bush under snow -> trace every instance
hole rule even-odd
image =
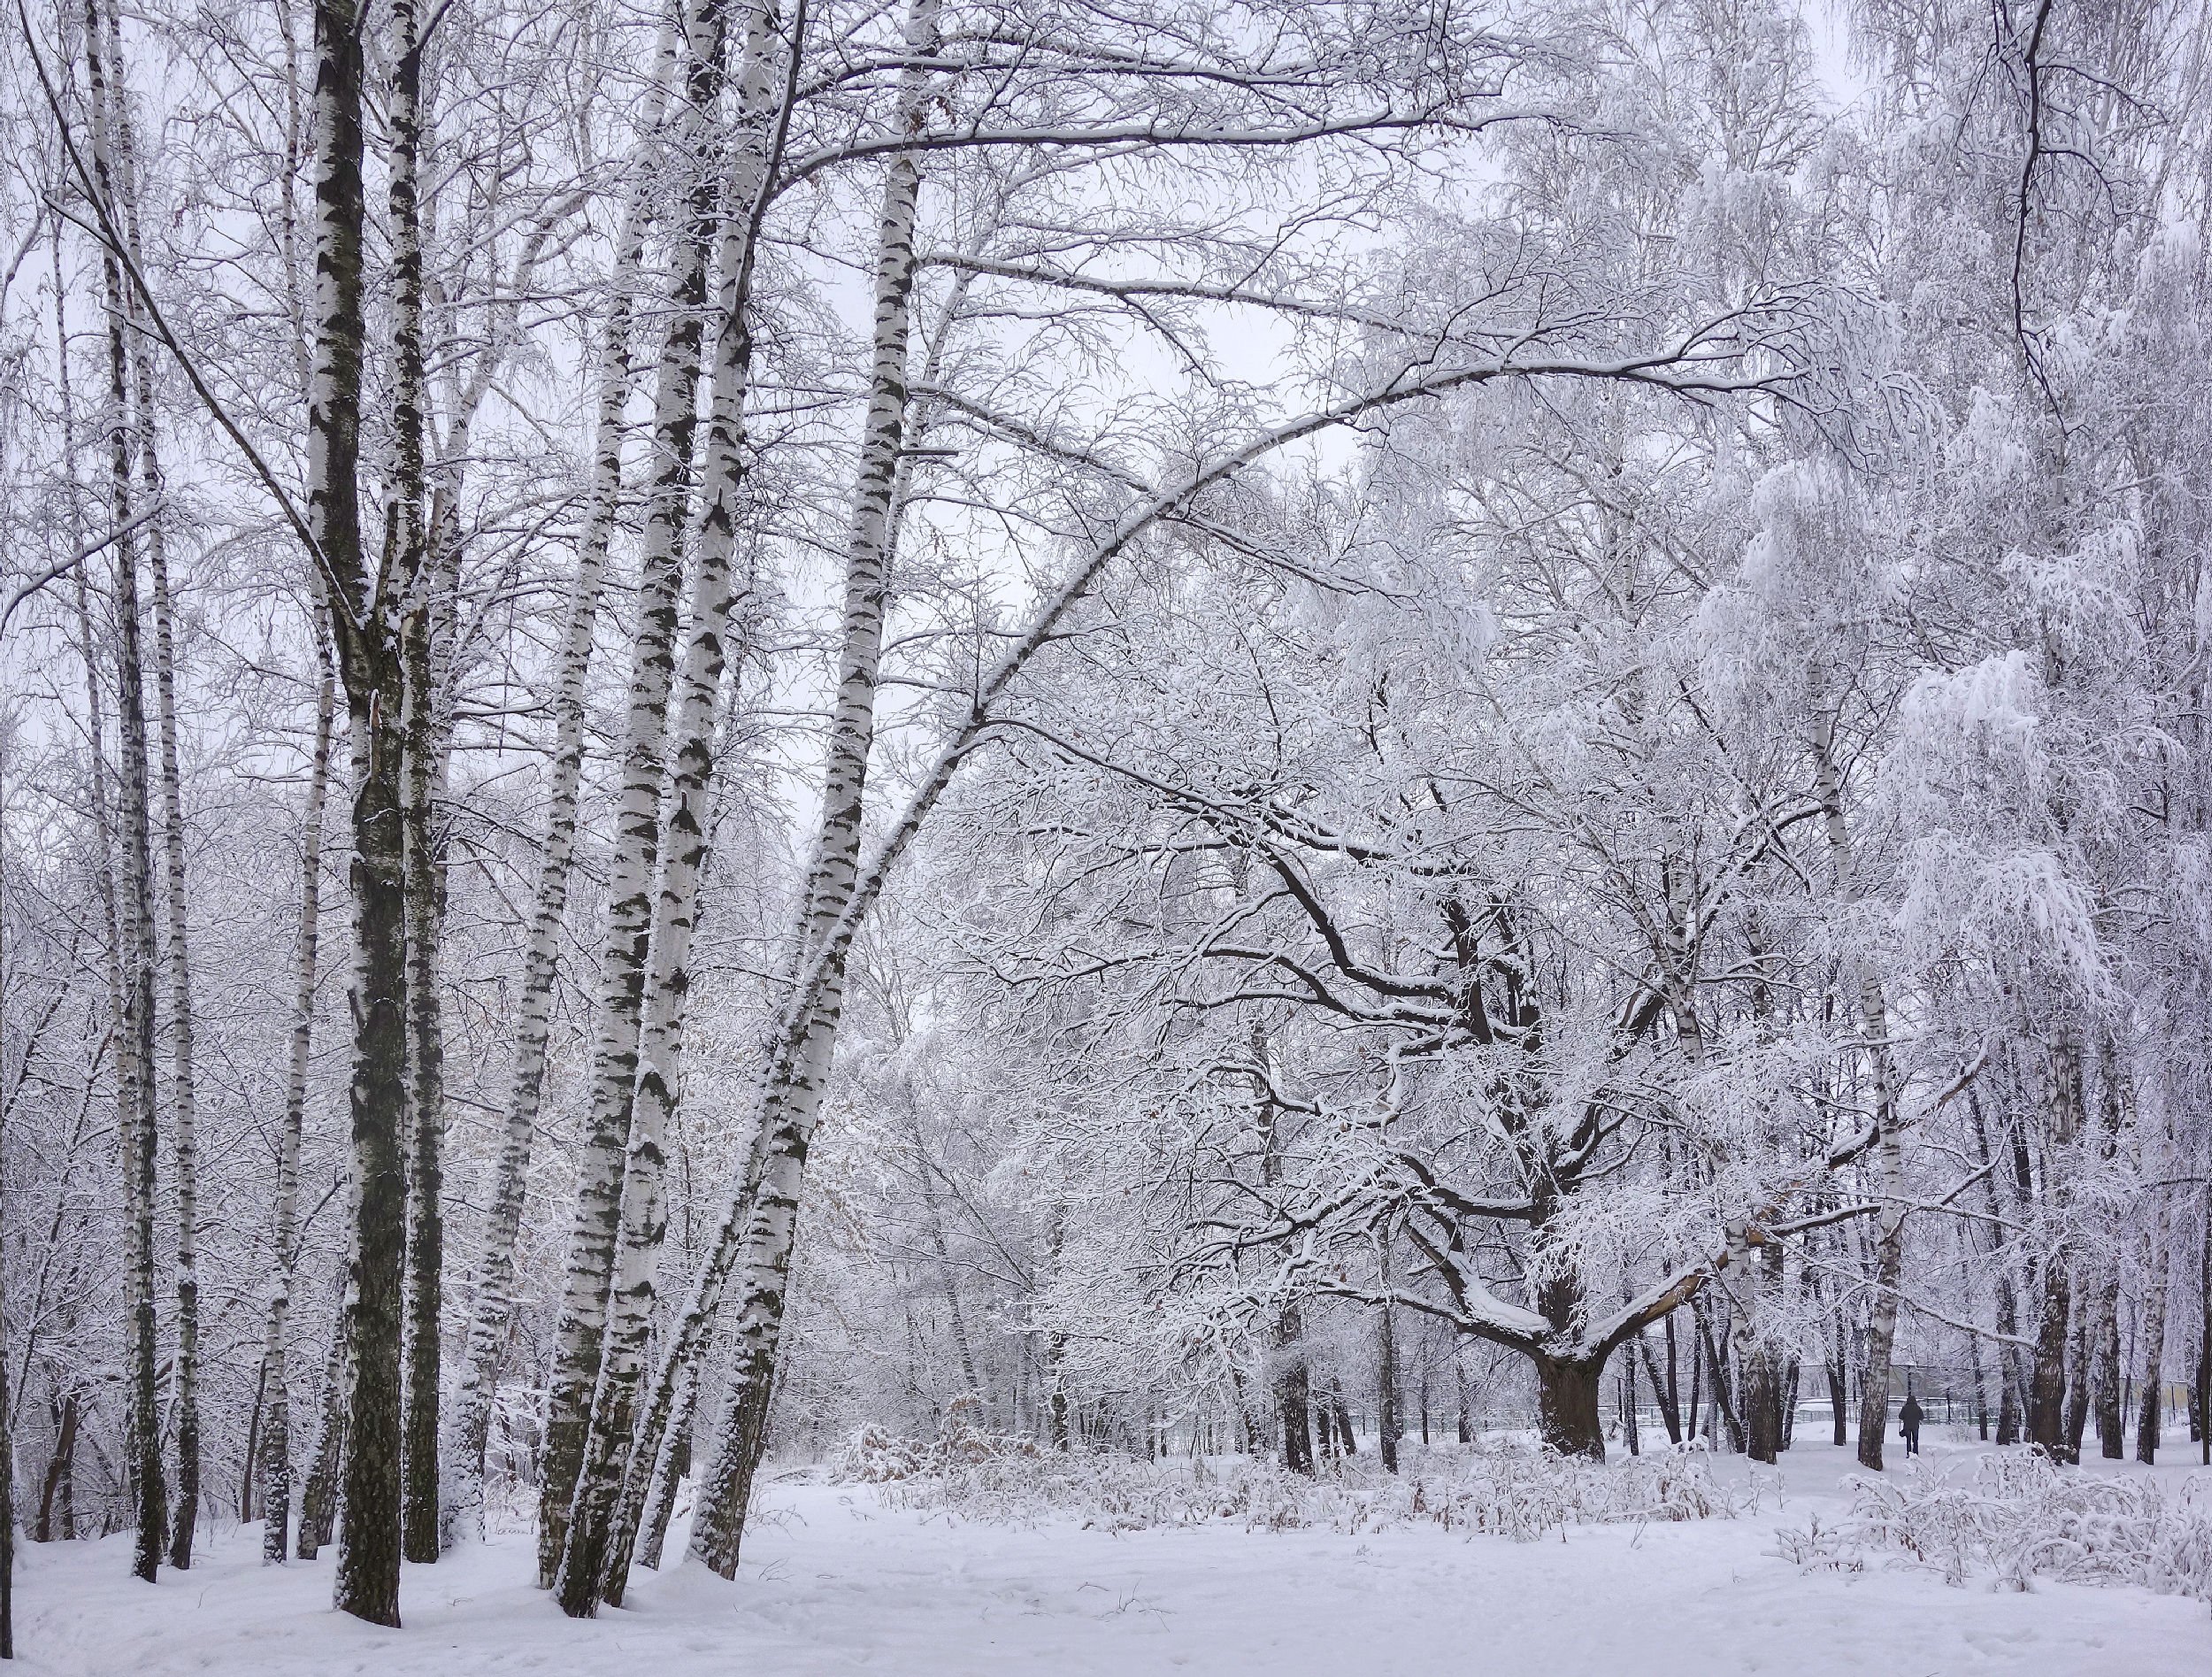
[[[1721,1487],[1698,1456],[1669,1451],[1606,1465],[1512,1442],[1422,1455],[1403,1474],[1386,1474],[1371,1458],[1337,1458],[1311,1478],[1264,1460],[1186,1458],[1148,1461],[1118,1453],[1044,1450],[1030,1440],[981,1435],[957,1411],[937,1439],[924,1442],[898,1439],[872,1426],[856,1436],[834,1477],[879,1485],[886,1504],[987,1521],[1025,1522],[1062,1514],[1110,1531],[1233,1521],[1252,1529],[1326,1528],[1355,1534],[1423,1522],[1532,1541],[1571,1525],[1732,1518],[1745,1510],[1743,1497]]]
[[[1954,1586],[1986,1574],[1995,1587],[2027,1591],[2035,1577],[2102,1585],[2126,1584],[2212,1601],[2212,1516],[2193,1488],[2176,1499],[2147,1476],[2102,1476],[2060,1467],[2039,1450],[2024,1449],[1933,1470],[1916,1464],[1897,1478],[1852,1477],[1850,1510],[1841,1523],[1780,1531],[1779,1554],[1809,1568],[1857,1571],[1877,1554],[1937,1571]]]

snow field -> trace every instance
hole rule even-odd
[[[1930,1571],[1882,1566],[1849,1575],[1802,1571],[1775,1554],[1777,1527],[1841,1512],[1846,1454],[1813,1444],[1784,1458],[1785,1506],[1739,1520],[1579,1528],[1537,1543],[1420,1528],[1357,1535],[1314,1530],[1263,1533],[1227,1525],[1110,1534],[1057,1518],[1032,1526],[969,1523],[883,1505],[872,1487],[778,1483],[734,1587],[693,1565],[672,1576],[640,1575],[630,1608],[572,1623],[530,1584],[531,1541],[513,1534],[405,1574],[403,1631],[377,1630],[329,1609],[330,1560],[274,1570],[259,1565],[257,1527],[225,1531],[194,1569],[149,1588],[127,1577],[127,1536],[96,1543],[28,1545],[19,1589],[19,1668],[28,1677],[499,1677],[523,1673],[554,1677],[814,1677],[814,1673],[882,1673],[902,1677],[1144,1677],[1150,1673],[1227,1677],[1727,1677],[1760,1673],[1786,1677],[2204,1677],[2212,1672],[2212,1615],[2200,1602],[2126,1589],[2041,1583],[2028,1595],[1946,1585]],[[1740,1477],[1747,1465],[1722,1458],[1716,1473]],[[2193,1470],[2161,1467],[2177,1492]]]

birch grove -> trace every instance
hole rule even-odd
[[[626,1606],[641,1576],[692,1568],[745,1590],[768,1485],[882,1462],[1260,1463],[1293,1487],[1412,1483],[1509,1434],[1565,1477],[1709,1451],[1779,1472],[1814,1452],[1909,1488],[1922,1423],[2087,1483],[2084,1458],[2212,1465],[2212,788],[2202,735],[2212,554],[2212,123],[2199,1],[1972,5],[1137,0],[667,0],[642,8],[322,0],[242,12],[22,0],[0,34],[0,1550],[127,1533],[135,1578],[196,1570],[242,1525],[273,1580],[321,1561],[342,1612],[399,1627],[426,1567],[513,1541],[569,1619]]]

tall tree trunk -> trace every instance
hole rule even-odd
[[[317,1442],[303,1486],[296,1554],[303,1561],[316,1560],[321,1547],[330,1542],[336,1525],[351,1387],[350,1369],[352,1296],[350,1261],[342,1283],[319,1396]]]
[[[1740,1398],[1747,1454],[1754,1460],[1773,1465],[1783,1445],[1783,1356],[1767,1329],[1780,1307],[1784,1277],[1784,1249],[1770,1239],[1754,1247],[1746,1283],[1753,1305],[1744,1318],[1739,1340]]]
[[[2154,1465],[2162,1427],[2162,1388],[2163,1354],[2172,1248],[2170,1222],[2162,1204],[2154,1211],[2148,1235],[2147,1273],[2141,1329],[2141,1365],[2136,1446],[2136,1458],[2144,1465]]]
[[[901,152],[887,167],[879,220],[872,381],[852,505],[839,684],[833,710],[820,826],[807,887],[804,949],[823,953],[852,897],[858,870],[866,772],[874,734],[876,688],[895,512],[893,503],[907,409],[907,368],[919,169],[913,153]],[[763,1449],[806,1162],[841,1014],[844,965],[838,950],[817,1004],[795,1026],[797,1049],[763,1115],[762,1161],[738,1272],[742,1300],[735,1328],[736,1371],[701,1489],[689,1551],[725,1578],[734,1577],[753,1481]],[[924,119],[932,73],[918,62],[902,71],[898,120],[902,132],[918,132]],[[909,52],[917,60],[935,53],[939,0],[912,0],[905,31]]]
[[[1271,1331],[1271,1396],[1279,1423],[1284,1465],[1291,1471],[1311,1474],[1315,1467],[1313,1439],[1310,1426],[1311,1392],[1302,1310],[1294,1296],[1277,1310]],[[1281,1118],[1267,1073],[1270,1048],[1265,1028],[1256,1019],[1249,1027],[1248,1046],[1255,1065],[1255,1096],[1260,1142],[1262,1189],[1279,1188],[1283,1174]]]
[[[395,461],[389,512],[397,574],[411,581],[399,627],[402,843],[408,1176],[401,1517],[403,1556],[417,1563],[434,1562],[440,1551],[438,1450],[443,1241],[442,1199],[443,1083],[440,950],[444,891],[434,819],[442,757],[434,644],[446,576],[433,547],[448,561],[455,557],[432,527],[426,465],[428,398],[424,343],[424,217],[420,200],[422,47],[417,0],[392,0],[389,15],[391,78],[388,93],[388,212],[392,246]]]
[[[2124,1418],[2124,1380],[2118,1319],[2120,1281],[2116,1262],[2105,1266],[2093,1297],[2093,1311],[2088,1330],[2095,1410],[2101,1455],[2107,1459],[2124,1459],[2125,1449]]]
[[[154,942],[149,803],[150,781],[135,541],[127,535],[115,542],[119,772],[118,808],[122,865],[116,901],[122,1027],[119,1040],[119,1136],[126,1215],[125,1289],[127,1404],[126,1473],[136,1514],[134,1573],[150,1582],[165,1553],[168,1519],[158,1416],[153,1226],[157,1151]],[[131,312],[117,254],[104,245],[102,267],[108,315],[111,515],[118,530],[131,524],[133,489],[127,321]],[[111,204],[119,199],[114,154],[121,96],[114,36],[96,0],[86,0],[86,35],[92,166],[96,188]]]
[[[588,673],[611,540],[622,501],[625,415],[634,385],[633,320],[654,195],[648,189],[668,80],[675,63],[673,31],[664,31],[649,108],[631,165],[596,367],[598,397],[589,501],[557,669],[552,704],[555,731],[542,856],[516,1004],[513,1070],[464,1350],[442,1452],[448,1494],[444,1542],[483,1535],[483,1478],[498,1369],[514,1307],[516,1251],[533,1145],[542,1110],[555,982],[573,858],[585,745],[585,702]]]
[[[1643,1359],[1647,1376],[1654,1390],[1655,1404],[1671,1443],[1678,1446],[1683,1441],[1678,1397],[1672,1381],[1673,1348],[1671,1335],[1668,1336],[1669,1366],[1663,1375],[1647,1338],[1639,1333],[1632,1342],[1632,1348]]]
[[[1878,1198],[1874,1289],[1870,1301],[1859,1414],[1858,1459],[1864,1467],[1880,1472],[1892,1385],[1894,1338],[1903,1265],[1904,1223],[1909,1199],[1901,1132],[1902,1119],[1887,1032],[1886,1003],[1878,977],[1869,966],[1859,973],[1855,986],[1858,1024],[1868,1061],[1874,1103],[1872,1154]],[[1858,891],[1852,844],[1843,807],[1841,781],[1835,761],[1832,712],[1823,709],[1816,721],[1813,744],[1816,789],[1839,896],[1847,904],[1856,902]]]
[[[1394,1311],[1388,1296],[1394,1284],[1386,1236],[1379,1252],[1379,1277],[1385,1299],[1379,1311],[1377,1323],[1377,1386],[1379,1449],[1386,1472],[1397,1473],[1401,1426],[1398,1385],[1399,1374]]]
[[[2060,1236],[2043,1261],[2043,1297],[2028,1405],[2028,1439],[2058,1461],[2074,1460],[2076,1452],[2069,1446],[2067,1405],[2067,1344],[2072,1306],[2070,1276],[2070,1242],[2066,1225],[2073,1161],[2070,1155],[2078,1132],[2082,1103],[2079,1048],[2063,1036],[2050,1048],[2045,1178],[2051,1184],[2050,1206]]]
[[[699,407],[698,397],[721,153],[713,114],[725,79],[726,27],[725,0],[688,0],[685,12],[686,81],[672,119],[672,150],[686,173],[687,195],[668,304],[672,319],[659,356],[652,430],[652,459],[615,845],[611,868],[589,1096],[550,1386],[540,1497],[539,1569],[541,1586],[553,1588],[563,1562],[572,1501],[579,1485],[601,1372],[634,1108],[661,831],[660,800]]]
[[[2212,1466],[2212,1188],[2208,1188],[2200,1214],[2200,1250],[2198,1281],[2199,1327],[2198,1350],[2193,1381],[2200,1465]]]
[[[125,1035],[121,944],[113,860],[116,843],[107,782],[104,707],[98,645],[92,622],[87,564],[73,567],[73,605],[85,684],[88,797],[94,825],[94,889],[101,917],[101,948],[110,1037],[118,1046],[119,1133],[127,1135],[134,1111],[132,1091],[121,1073]],[[61,259],[60,227],[57,218],[50,243],[56,302],[57,374],[69,488],[76,488],[74,410],[69,367],[66,297]],[[65,1535],[74,1536],[73,1451],[81,1399],[73,1389],[67,1394],[57,1427],[58,1442],[42,1504],[42,1526],[50,1503],[58,1506]],[[70,521],[73,547],[82,545],[73,494]]]
[[[73,1461],[81,1412],[81,1395],[73,1388],[53,1409],[55,1443],[42,1482],[34,1539],[41,1543],[54,1541],[57,1531],[64,1540],[74,1537],[73,1490]]]
[[[738,596],[733,565],[746,459],[743,415],[754,354],[749,308],[758,235],[781,137],[778,114],[786,96],[773,6],[756,2],[743,10],[735,150],[715,247],[714,344],[690,617],[680,678],[667,812],[655,845],[663,856],[661,885],[651,904],[649,966],[642,984],[611,1286],[606,1298],[598,1377],[557,1585],[563,1611],[580,1617],[624,1593],[641,1501],[625,1489],[649,1480],[660,1435],[639,1430],[637,1405],[666,1221],[664,1141],[676,1103],[689,981],[689,955],[708,850],[705,817],[714,765],[713,742],[718,696],[728,660],[726,639]],[[726,0],[703,0],[694,26],[720,75],[731,23]]]
[[[177,1224],[176,1245],[177,1350],[173,1364],[173,1418],[178,1450],[177,1497],[171,1526],[169,1560],[173,1568],[189,1569],[198,1511],[201,1463],[199,1410],[199,1304],[196,1256],[198,1163],[191,972],[188,952],[185,854],[178,746],[174,620],[166,547],[167,519],[159,510],[166,495],[157,438],[151,357],[142,351],[131,358],[140,495],[150,515],[145,542],[152,604],[171,1024],[171,1104]],[[134,260],[142,260],[134,133],[123,88],[119,25],[114,7],[105,11],[107,55],[115,80],[112,105],[116,182],[126,241]]]
[[[257,1465],[265,1523],[263,1564],[281,1564],[287,1556],[292,1480],[288,1358],[290,1304],[299,1254],[298,1178],[307,1082],[311,1065],[318,954],[322,827],[326,802],[335,707],[335,686],[326,643],[318,640],[322,661],[306,809],[303,818],[299,912],[296,936],[294,1005],[272,1228],[273,1266],[265,1326],[263,1359],[268,1396],[258,1443]]]
[[[390,609],[409,592],[413,578],[366,574],[361,542],[357,476],[363,350],[363,19],[356,0],[316,0],[315,174],[316,281],[307,435],[307,518],[344,686],[357,764],[352,808],[355,970],[350,1008],[355,1024],[349,1095],[354,1217],[348,1338],[350,1379],[342,1474],[343,1511],[333,1596],[337,1608],[374,1623],[397,1626],[403,1496],[403,1342],[408,1205],[402,1139],[406,1113],[405,904],[401,757],[404,696]]]
[[[665,1540],[680,1483],[691,1472],[693,1425],[699,1383],[699,1372],[695,1365],[686,1369],[681,1389],[666,1432],[665,1442],[641,1519],[638,1555],[646,1567],[659,1570]],[[608,1602],[619,1605],[619,1599],[612,1587],[616,1580],[611,1575]],[[626,1588],[626,1571],[620,1573],[620,1582]]]
[[[1985,1173],[1983,1181],[1985,1209],[1990,1220],[1993,1273],[1999,1346],[2000,1396],[1995,1442],[2003,1445],[2019,1442],[2023,1417],[2020,1390],[2022,1383],[2017,1378],[2018,1349],[2012,1342],[2018,1337],[2018,1312],[2011,1259],[2001,1249],[2001,1235],[2002,1212],[1985,1115],[1978,1096],[1969,1091],[1968,1103],[1977,1145],[1978,1162]]]

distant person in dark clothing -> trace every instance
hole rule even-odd
[[[1916,1397],[1909,1393],[1900,1412],[1901,1435],[1907,1443],[1909,1457],[1917,1455],[1919,1451],[1919,1438],[1924,1412]]]

